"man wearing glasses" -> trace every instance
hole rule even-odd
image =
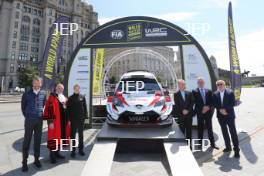
[[[228,131],[229,128],[229,130],[234,148],[233,149],[235,153],[234,158],[239,158],[240,157],[239,152],[239,143],[236,129],[235,120],[235,113],[234,109],[235,103],[235,98],[234,93],[230,90],[226,89],[224,80],[218,80],[216,83],[217,87],[217,91],[213,94],[213,102],[214,106],[217,110],[217,115],[218,121],[220,125],[225,143],[226,148],[222,151],[225,152],[230,152],[231,150],[231,146],[230,139]]]

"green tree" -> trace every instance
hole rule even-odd
[[[32,79],[34,76],[38,76],[39,75],[39,71],[36,68],[32,67],[28,67],[24,68],[21,68],[18,72],[18,86],[24,88],[30,87],[32,84]]]
[[[110,84],[115,84],[116,82],[116,78],[113,76],[112,76],[109,81]]]

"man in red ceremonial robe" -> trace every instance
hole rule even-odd
[[[48,124],[48,137],[47,146],[50,151],[50,159],[51,163],[56,163],[56,158],[63,159],[66,158],[60,154],[59,151],[61,143],[61,139],[68,139],[70,138],[69,127],[69,121],[67,117],[66,109],[66,105],[67,99],[63,94],[64,87],[62,84],[58,84],[56,87],[55,93],[51,93],[47,101],[46,102],[44,112],[44,120],[47,120]]]

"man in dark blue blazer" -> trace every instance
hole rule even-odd
[[[213,102],[214,106],[217,110],[217,115],[219,123],[220,124],[225,143],[226,148],[222,151],[225,152],[230,152],[231,150],[231,146],[230,139],[228,131],[229,128],[229,130],[234,148],[233,149],[235,153],[234,157],[238,158],[240,157],[239,152],[240,151],[239,147],[239,143],[236,129],[235,120],[235,113],[234,109],[235,103],[235,97],[233,92],[232,91],[225,88],[225,82],[222,80],[218,80],[216,83],[218,89],[213,95]]]
[[[219,149],[215,144],[215,141],[213,133],[212,122],[212,118],[214,110],[212,98],[212,91],[208,89],[204,88],[205,82],[203,78],[199,78],[198,77],[197,82],[198,87],[194,90],[192,91],[195,102],[195,112],[197,116],[198,128],[198,139],[200,139],[200,149],[202,146],[201,147],[203,136],[204,130],[204,126],[205,124],[208,133],[208,137],[212,148]]]

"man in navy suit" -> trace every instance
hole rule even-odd
[[[191,141],[192,137],[192,120],[194,113],[193,108],[194,102],[193,98],[192,93],[186,90],[185,91],[186,87],[185,81],[180,79],[179,81],[178,79],[178,85],[179,89],[174,95],[175,109],[176,117],[178,117],[179,121],[179,126],[181,131],[185,134],[185,138]]]
[[[229,130],[234,148],[233,149],[235,153],[234,157],[238,158],[240,157],[239,152],[240,151],[239,147],[239,143],[236,129],[235,120],[235,113],[234,109],[235,103],[235,97],[233,92],[232,91],[225,88],[225,82],[222,80],[218,80],[216,83],[218,89],[213,95],[213,102],[214,106],[217,110],[217,115],[219,123],[220,124],[225,143],[226,148],[222,151],[225,152],[230,152],[231,150],[231,146],[230,139],[228,131],[229,128]]]
[[[210,141],[210,144],[212,148],[219,149],[215,144],[215,141],[213,133],[212,124],[212,118],[214,110],[212,99],[212,91],[208,89],[204,88],[205,82],[203,78],[198,78],[197,80],[198,88],[192,91],[195,102],[195,113],[197,114],[198,128],[198,139],[200,139],[200,149],[201,147],[203,137],[204,129],[204,125],[205,123],[208,133],[208,137]]]

